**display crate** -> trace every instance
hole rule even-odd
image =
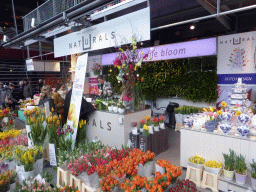
[[[70,177],[70,173],[59,167],[57,169],[57,187],[63,187],[67,185],[69,185]]]

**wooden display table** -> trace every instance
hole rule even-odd
[[[89,115],[89,121],[87,127],[87,131],[86,135],[89,140],[92,141],[97,137],[103,142],[103,144],[111,146],[116,147],[121,150],[122,146],[122,145],[126,146],[128,142],[129,137],[129,133],[132,131],[131,126],[132,122],[137,122],[139,127],[139,122],[147,116],[151,116],[151,109],[144,109],[146,110],[137,111],[133,113],[122,115],[124,114],[105,112],[107,111],[96,111]]]

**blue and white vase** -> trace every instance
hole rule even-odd
[[[240,123],[245,124],[249,122],[250,120],[250,116],[245,114],[240,114],[238,117],[239,122],[242,122]]]
[[[220,119],[224,121],[230,121],[232,118],[232,114],[228,112],[224,112],[220,115]]]
[[[250,127],[247,125],[241,125],[237,127],[237,131],[239,132],[242,137],[247,137],[247,135],[250,131]]]
[[[225,134],[229,134],[227,133],[231,130],[232,126],[228,123],[226,122],[222,122],[224,123],[221,123],[219,127],[220,127],[220,128],[223,132]]]
[[[218,122],[216,121],[212,121],[208,120],[210,121],[205,122],[205,127],[208,132],[213,132],[217,126],[218,124]]]
[[[193,124],[193,119],[189,117],[186,117],[184,120],[184,124],[186,128],[191,128]]]

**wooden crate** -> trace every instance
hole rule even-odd
[[[87,184],[82,183],[82,188],[80,192],[102,192],[101,188],[99,188],[95,190],[86,185]]]
[[[201,187],[201,183],[202,175],[203,170],[201,169],[199,169],[189,166],[188,165],[186,175],[186,179],[188,179],[195,183],[197,187]]]
[[[80,192],[81,190],[82,184],[81,179],[80,179],[75,176],[71,174],[70,176],[70,180],[69,185],[75,189],[76,187]]]
[[[57,169],[57,186],[58,188],[63,187],[67,185],[69,185],[70,177],[70,173],[59,167]]]

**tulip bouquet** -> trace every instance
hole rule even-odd
[[[35,151],[36,153],[35,149],[23,149],[17,148],[14,153],[15,158],[18,164],[19,165],[23,165],[26,172],[33,171],[33,165],[35,162]]]
[[[158,117],[154,117],[152,120],[152,121],[154,125],[154,127],[160,126],[159,125],[159,118]]]
[[[151,117],[149,116],[147,116],[145,117],[146,123],[147,126],[151,126],[152,124]]]
[[[189,191],[192,192],[196,192],[198,191],[196,187],[196,184],[191,181],[187,179],[188,180],[183,179],[182,181],[179,180],[177,181],[178,185],[174,188],[170,189],[170,192],[185,192]]]
[[[6,171],[5,171],[1,174],[0,175],[0,190],[1,192],[8,191],[10,187],[9,184],[10,180],[9,173]]]
[[[10,109],[9,108],[5,108],[6,109],[2,110],[2,113],[4,117],[10,117]]]
[[[46,117],[46,124],[47,122],[46,130],[48,134],[49,138],[49,143],[55,144],[56,147],[58,147],[58,141],[57,143],[58,137],[57,132],[59,131],[57,131],[61,126],[61,115],[57,116],[58,115],[53,115],[50,111],[50,116],[48,117]]]
[[[145,123],[145,120],[141,120],[140,123],[140,128],[144,128],[143,127]]]
[[[149,127],[145,124],[144,123],[143,130],[143,136],[148,136],[149,134]]]
[[[57,132],[57,145],[60,150],[67,151],[71,151],[72,145],[72,139],[68,136],[71,136],[69,135],[74,133],[73,128],[72,130],[68,124],[67,128],[65,128],[65,127],[61,129],[61,127],[58,127]]]
[[[103,178],[100,182],[101,188],[103,192],[109,192],[113,190],[113,189],[119,185],[119,182],[115,179],[113,178],[109,175],[105,176],[107,177],[103,177]]]
[[[142,177],[138,175],[136,175],[136,177],[135,175],[131,181],[130,180],[126,180],[125,182],[120,185],[121,189],[125,190],[124,191],[128,190],[126,191],[140,191],[144,188],[145,188],[147,181],[146,177]]]
[[[78,143],[84,143],[86,136],[86,120],[80,120],[79,123],[78,127],[79,127],[76,139],[76,143],[78,146]]]
[[[2,147],[0,148],[0,152],[1,160],[10,161],[12,161],[14,158],[13,152],[15,148],[14,146],[5,146],[7,147]]]
[[[0,132],[0,140],[3,140],[17,137],[18,136],[22,133],[21,132],[20,130],[10,130],[8,131]]]
[[[20,135],[21,136],[16,136],[18,137],[7,139],[6,137],[4,140],[0,140],[0,148],[2,147],[11,146],[24,145],[28,145],[28,140],[26,136]]]
[[[37,191],[35,192],[45,191],[45,186],[46,185],[42,184],[36,180],[34,180],[34,182],[30,185],[29,185],[24,181],[23,183],[24,185],[20,191],[21,192],[28,192]]]

